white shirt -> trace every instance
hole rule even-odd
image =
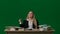
[[[28,29],[33,29],[33,21],[28,19],[27,18],[28,24]]]

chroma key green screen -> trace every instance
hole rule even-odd
[[[54,30],[55,30],[54,34],[60,34],[60,33],[59,29],[60,31],[59,25],[60,27],[60,23],[59,20],[60,22],[59,17],[60,17],[59,14],[60,12],[58,12],[60,9],[59,10],[60,6],[60,2],[57,0],[0,0],[0,34],[6,34],[6,32],[4,32],[5,26],[19,26],[18,19],[21,18],[23,20],[26,18],[27,14],[29,11],[29,10],[33,10],[34,13],[36,17],[37,20],[38,18],[39,24],[46,24],[51,25]]]

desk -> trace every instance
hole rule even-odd
[[[37,31],[39,30],[35,31],[37,30],[33,31],[31,30],[29,31],[6,31],[5,30],[6,34],[53,34],[54,31],[53,30],[47,31]]]

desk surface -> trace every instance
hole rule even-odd
[[[54,32],[54,30],[43,31],[39,31],[39,29],[27,30],[20,29],[20,30],[11,31],[9,30],[5,30],[6,34],[53,34]]]
[[[35,29],[33,30],[26,30],[22,31],[24,30],[19,30],[13,31],[5,30],[5,32],[54,32],[54,30],[43,31],[39,31],[39,29]]]

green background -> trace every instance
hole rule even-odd
[[[59,16],[60,18],[59,12],[60,14],[59,10],[60,12],[60,2],[57,0],[0,0],[0,34],[6,34],[6,32],[4,32],[5,26],[19,26],[18,19],[21,18],[23,20],[26,18],[27,14],[31,8],[35,14],[35,15],[38,20],[40,24],[47,24],[53,26],[51,27],[55,29],[55,30],[54,34],[58,34],[59,33],[60,34],[59,29],[60,31],[59,25],[60,27],[60,23],[59,20],[60,22],[59,18],[60,20]]]

